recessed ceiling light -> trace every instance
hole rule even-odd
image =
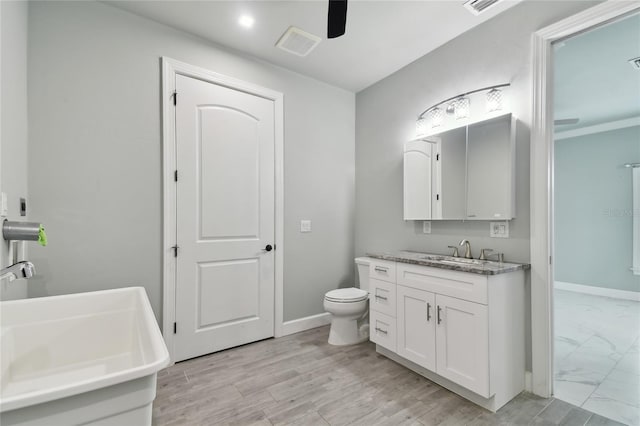
[[[251,28],[254,24],[255,21],[253,17],[248,15],[241,15],[238,21],[239,25],[240,25],[246,28]]]

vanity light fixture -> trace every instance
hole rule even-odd
[[[466,97],[462,97],[457,99],[455,103],[455,108],[454,115],[457,120],[469,117],[470,109],[470,99]]]
[[[441,125],[443,121],[443,111],[439,107],[435,107],[429,111],[429,115],[431,124],[432,129]]]
[[[487,93],[486,98],[486,104],[488,112],[498,111],[502,109],[502,91],[496,88],[493,88]]]
[[[423,118],[418,119],[416,122],[416,135],[419,137],[423,136],[427,134],[427,119],[423,117]]]
[[[483,88],[460,94],[442,101],[428,108],[419,115],[416,124],[416,133],[418,137],[425,136],[428,132],[427,128],[431,129],[441,126],[446,122],[450,120],[447,116],[454,116],[457,121],[471,116],[471,95],[485,91],[486,101],[486,108],[487,112],[501,111],[504,106],[504,93],[500,88],[511,86],[507,83]]]

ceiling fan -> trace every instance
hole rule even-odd
[[[345,34],[347,9],[347,0],[329,0],[327,36],[330,39],[339,37]]]

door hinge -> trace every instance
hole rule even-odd
[[[179,246],[177,245],[175,245],[171,247],[174,251],[174,257],[177,257],[178,256],[178,252]]]
[[[173,99],[173,103],[175,107],[177,104],[177,91],[174,91],[172,95]]]
[[[178,172],[176,169],[174,172],[174,181],[177,182],[178,180]]]
[[[177,322],[174,322],[173,327],[173,333],[176,334],[177,332]]]

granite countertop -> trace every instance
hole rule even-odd
[[[365,253],[369,257],[386,260],[419,265],[439,268],[449,270],[471,273],[486,275],[494,275],[517,271],[530,269],[531,265],[527,264],[491,261],[483,260],[458,258],[444,255],[440,255],[408,251],[400,251],[391,253]]]

